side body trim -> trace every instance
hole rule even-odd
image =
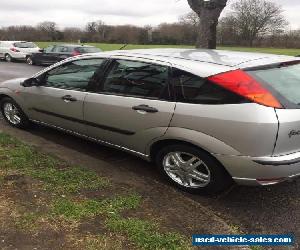
[[[104,141],[82,134],[79,133],[74,131],[62,128],[61,127],[50,124],[40,121],[31,119],[32,122],[49,127],[59,130],[60,130],[67,133],[72,134],[79,137],[101,144],[111,147],[128,152],[129,153],[136,155],[144,159],[145,160],[150,161],[150,156],[124,147]]]
[[[31,108],[31,110],[48,115],[53,116],[67,120],[74,122],[80,123],[86,125],[93,127],[99,128],[105,130],[122,134],[127,135],[134,135],[135,133],[135,132],[124,130],[117,128],[107,126],[98,124],[91,122],[86,121],[63,115],[47,111],[36,108]]]

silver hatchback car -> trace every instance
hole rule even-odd
[[[156,162],[162,174],[179,187],[189,192],[214,193],[225,189],[234,182],[249,185],[271,185],[300,176],[300,60],[292,57],[263,54],[208,50],[180,49],[156,49],[148,50],[116,51],[73,57],[48,68],[28,79],[17,79],[4,82],[0,86],[1,112],[10,125],[20,128],[26,128],[32,122],[52,127],[132,153],[147,160]]]

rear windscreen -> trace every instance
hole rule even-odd
[[[34,43],[30,42],[16,42],[18,43],[14,43],[14,46],[18,48],[35,48],[37,47]]]
[[[286,66],[286,65],[273,68],[264,69],[260,70],[248,71],[247,73],[251,75],[255,78],[260,82],[271,87],[270,91],[271,90],[275,91],[280,96],[284,98],[289,102],[293,104],[300,105],[300,64],[293,64],[295,65]]]
[[[101,50],[95,47],[79,47],[75,49],[77,50],[76,51],[80,52],[81,53],[94,53],[101,52]]]

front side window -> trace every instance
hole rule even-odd
[[[103,87],[103,91],[107,93],[124,95],[157,99],[164,99],[169,97],[168,76],[168,67],[166,66],[157,65],[143,62],[123,60],[116,60],[113,64],[104,83]]]
[[[174,87],[175,95],[178,102],[190,103],[199,104],[233,104],[245,102],[244,98],[221,87],[209,81],[205,78],[200,77],[185,71],[179,69],[173,68],[172,71],[172,79],[171,81]]]
[[[65,89],[85,91],[88,89],[89,84],[98,71],[101,70],[101,67],[105,59],[89,59],[87,60],[79,60],[70,62],[60,66],[47,72],[44,77],[44,82],[45,82],[44,86]]]

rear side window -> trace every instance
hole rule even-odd
[[[221,87],[211,82],[205,78],[200,77],[185,71],[179,69],[173,68],[172,73],[172,81],[174,88],[176,99],[179,102],[199,104],[232,104],[249,102],[244,98]]]
[[[289,104],[296,105],[300,105],[300,64],[295,64],[297,65],[292,65],[288,66],[284,65],[273,68],[264,69],[260,70],[248,71],[247,73],[254,77],[258,81],[265,85],[270,91],[274,93],[275,96],[279,98],[282,103],[286,106]]]
[[[138,97],[143,97],[153,99],[166,99],[169,97],[168,74],[168,67],[166,66],[159,65],[142,62],[135,61],[121,60],[115,60],[108,74],[103,86],[103,91],[107,93]]]
[[[94,53],[101,52],[101,50],[95,47],[78,47],[74,49],[76,50],[75,51],[79,52],[80,53]]]
[[[53,51],[53,52],[58,53],[60,53],[65,52],[66,48],[67,47],[61,46],[56,46]]]

